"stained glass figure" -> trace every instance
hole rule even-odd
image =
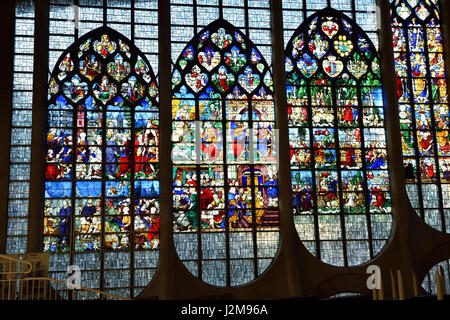
[[[287,94],[294,217],[296,228],[301,239],[310,251],[328,264],[343,266],[359,265],[373,258],[381,249],[378,244],[386,241],[392,223],[389,176],[388,170],[379,56],[371,41],[361,28],[348,17],[334,9],[327,8],[310,16],[297,30],[291,38],[286,49]]]
[[[104,27],[89,32],[68,48],[59,59],[49,81],[47,145],[45,175],[44,235],[43,250],[52,254],[68,253],[76,258],[82,253],[92,254],[87,260],[100,261],[98,253],[110,259],[114,256],[122,256],[121,264],[130,265],[130,252],[140,259],[145,259],[141,253],[145,251],[157,261],[159,245],[159,120],[156,79],[149,63],[141,52],[122,35],[110,28]],[[121,284],[130,288],[134,270],[122,270],[124,278]],[[100,286],[107,285],[107,276]],[[99,268],[109,269],[106,265]]]
[[[449,174],[450,137],[448,129],[449,117],[447,84],[444,59],[443,42],[440,21],[440,11],[438,1],[416,1],[396,0],[391,2],[391,19],[397,91],[404,167],[408,194],[415,211],[427,223],[437,230],[448,233],[450,229],[450,204],[447,200],[450,187]]]
[[[172,77],[172,133],[174,237],[176,249],[180,258],[191,273],[208,283],[219,286],[235,286],[245,284],[263,273],[276,253],[279,230],[279,223],[276,139],[274,120],[274,107],[270,69],[255,45],[242,33],[225,20],[217,20],[206,27],[185,47],[174,66]]]

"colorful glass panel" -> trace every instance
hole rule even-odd
[[[277,252],[279,227],[276,136],[271,72],[263,56],[247,37],[225,20],[218,20],[207,26],[185,47],[175,64],[172,76],[172,143],[174,234],[175,244],[179,257],[191,272],[205,282],[219,286],[237,286],[251,281],[264,272]]]
[[[448,200],[450,193],[450,137],[448,129],[449,117],[447,84],[443,48],[443,39],[441,30],[439,2],[434,0],[418,1],[395,0],[391,2],[391,18],[397,92],[401,134],[402,134],[402,149],[407,191],[412,204],[416,212],[427,224],[440,231],[449,233],[450,228],[450,204]]]
[[[380,64],[379,56],[372,42],[361,28],[350,18],[334,9],[327,8],[310,16],[297,30],[288,42],[286,50],[286,66],[291,168],[294,214],[294,222],[300,238],[311,252],[328,264],[343,266],[359,265],[373,258],[381,249],[379,245],[387,240],[392,223],[389,176],[388,172]]]
[[[149,63],[143,54],[122,35],[110,28],[104,27],[92,31],[80,38],[65,51],[57,62],[49,80],[48,107],[48,122],[46,147],[44,223],[43,236],[43,251],[53,254],[71,254],[75,263],[77,259],[104,262],[98,269],[104,269],[104,278],[98,286],[113,289],[117,285],[129,287],[133,277],[140,278],[139,274],[147,270],[135,270],[130,265],[130,254],[134,255],[136,261],[151,259],[153,265],[158,261],[159,239],[159,114],[156,79]],[[119,283],[115,280],[117,271],[107,269],[122,269]]]

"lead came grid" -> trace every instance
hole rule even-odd
[[[28,219],[30,174],[32,121],[33,87],[34,22],[34,3],[30,1],[24,2],[18,0],[15,4],[15,26],[14,49],[13,78],[12,107],[10,155],[8,207],[8,223],[6,231],[6,254],[21,254],[26,253],[27,247]]]

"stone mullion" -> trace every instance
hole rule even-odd
[[[292,199],[292,189],[290,163],[289,134],[289,126],[287,113],[285,64],[284,66],[285,57],[283,35],[282,0],[273,0],[271,3],[271,11],[273,63],[275,116],[275,124],[278,131],[278,186],[284,186],[284,188],[278,188],[279,192],[280,228],[280,243],[281,249],[280,256],[284,262],[286,275],[288,281],[290,290],[289,294],[293,296],[300,296],[302,293],[302,287],[300,281],[299,267],[297,263],[298,259],[297,236],[294,226]]]

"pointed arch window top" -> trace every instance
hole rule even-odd
[[[325,84],[332,79],[339,85],[355,85],[359,83],[364,86],[380,86],[381,80],[379,57],[374,46],[363,30],[343,14],[331,8],[327,8],[313,15],[297,29],[286,49],[286,70],[288,74],[288,84],[299,85],[310,79]]]
[[[210,24],[195,37],[185,48],[176,63],[172,78],[173,90],[175,95],[195,94],[212,97],[217,96],[224,96],[230,99],[238,99],[241,95],[252,96],[256,99],[261,96],[270,100],[272,96],[272,75],[267,63],[259,51],[249,39],[237,29],[225,20],[219,19]]]
[[[150,66],[143,53],[135,47],[133,51],[137,54],[132,54],[130,50],[130,41],[116,31],[108,27],[101,27],[86,34],[68,48],[57,62],[50,79],[48,96],[49,100],[56,95],[61,87],[64,96],[74,103],[77,103],[90,95],[94,96],[99,105],[105,105],[112,102],[111,99],[117,95],[123,98],[129,103],[133,103],[143,100],[147,103],[153,99],[156,105],[157,93],[156,78]]]

